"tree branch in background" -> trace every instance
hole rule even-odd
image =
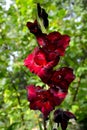
[[[15,85],[11,79],[11,82],[12,86],[16,93],[16,97],[18,102],[18,105],[21,106],[21,103],[20,98],[17,92],[17,87],[16,89]],[[22,109],[20,107],[20,114],[21,112],[20,116],[21,114],[21,119],[23,126],[27,126],[25,124],[23,113]],[[11,74],[9,73],[10,78],[11,76]],[[26,130],[26,128],[24,129]]]
[[[78,79],[78,82],[76,90],[73,98],[73,102],[75,102],[77,97],[80,85],[81,81],[81,75]]]

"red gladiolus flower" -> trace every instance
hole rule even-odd
[[[65,50],[69,44],[70,38],[68,35],[62,35],[58,32],[51,32],[53,33],[49,33],[47,36],[47,34],[43,34],[43,33],[40,35],[36,36],[39,46],[40,44],[46,51],[47,49],[48,53],[53,53],[51,52],[56,53],[58,54],[56,55],[63,56],[65,52]]]
[[[24,61],[24,65],[30,69],[30,71],[35,73],[36,75],[41,69],[42,68],[47,64],[47,62],[45,56],[45,55],[42,51],[42,50],[37,47],[38,48],[33,49],[35,50],[30,54],[28,56]]]
[[[72,69],[67,67],[64,67],[56,71],[54,71],[52,76],[50,80],[50,84],[48,83],[49,86],[54,87],[58,87],[62,89],[63,91],[67,91],[70,83],[75,79],[75,75],[73,74],[73,70]]]
[[[33,85],[31,85],[27,87],[28,93],[28,99],[30,102],[30,109],[36,110],[40,110],[46,118],[49,114],[51,110],[52,111],[54,106],[53,105],[53,101],[51,93],[47,90],[45,90],[40,87],[36,87]]]
[[[72,118],[76,119],[75,115],[70,112],[66,111],[61,110],[63,109],[59,109],[55,111],[54,114],[54,122],[58,123],[58,127],[60,122],[62,130],[66,130],[68,123],[69,119],[73,119]]]
[[[28,68],[29,68],[30,71],[36,74],[45,82],[47,82],[47,81],[50,77],[52,72],[52,68],[58,63],[59,59],[59,57],[58,57],[52,61],[48,61],[46,57],[47,57],[42,49],[43,48],[37,48],[39,47],[35,48],[33,52],[30,54],[29,55],[24,61],[24,65]]]
[[[56,91],[51,88],[52,89],[45,90],[38,86],[36,87],[33,85],[31,85],[27,87],[28,95],[28,99],[30,103],[30,109],[36,110],[40,110],[43,114],[46,119],[47,117],[51,111],[56,107],[54,106],[60,105],[64,99],[67,93],[56,90],[58,91]]]

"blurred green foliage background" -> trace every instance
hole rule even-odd
[[[23,65],[23,61],[36,45],[36,40],[33,34],[31,34],[26,26],[27,21],[34,21],[36,18],[36,3],[40,3],[43,8],[45,9],[49,16],[49,27],[47,31],[48,33],[54,31],[58,31],[63,34],[68,34],[71,38],[70,46],[67,49],[64,57],[61,57],[60,64],[56,67],[64,66],[73,67],[76,78],[70,86],[69,93],[64,101],[61,105],[61,107],[72,112],[76,115],[77,119],[77,123],[68,127],[67,130],[87,130],[87,122],[86,124],[87,116],[87,56],[87,0],[80,0],[82,1],[76,0],[0,0],[0,130],[36,130],[32,128],[38,128],[38,118],[39,114],[29,109],[29,104],[27,100],[27,93],[25,87],[30,84],[42,85],[41,80],[35,75],[29,72],[29,70]]]

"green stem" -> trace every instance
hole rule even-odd
[[[49,120],[50,130],[53,130],[53,123],[51,117],[52,116],[49,116]]]
[[[43,116],[43,122],[44,130],[47,130],[46,125],[46,120]]]

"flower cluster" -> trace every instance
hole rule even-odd
[[[60,105],[65,98],[68,92],[68,88],[71,82],[74,80],[75,76],[73,73],[73,72],[72,68],[64,67],[57,69],[59,70],[54,70],[54,68],[59,62],[61,56],[64,56],[66,48],[69,46],[70,37],[67,35],[63,35],[56,31],[49,33],[50,34],[43,33],[37,20],[36,19],[33,23],[31,22],[27,22],[27,26],[31,33],[35,35],[38,45],[33,51],[32,53],[28,55],[26,59],[24,60],[24,64],[30,71],[31,72],[39,76],[43,82],[47,85],[48,85],[48,90],[44,89],[40,86],[31,85],[27,86],[28,95],[28,99],[30,103],[30,109],[36,110],[40,110],[43,114],[45,118],[47,118],[49,114],[55,107],[56,106]],[[45,27],[49,26],[48,25],[48,18],[47,20],[48,15],[46,14],[45,10],[41,8],[39,4],[38,3],[37,9],[38,7],[38,15],[43,21]]]

